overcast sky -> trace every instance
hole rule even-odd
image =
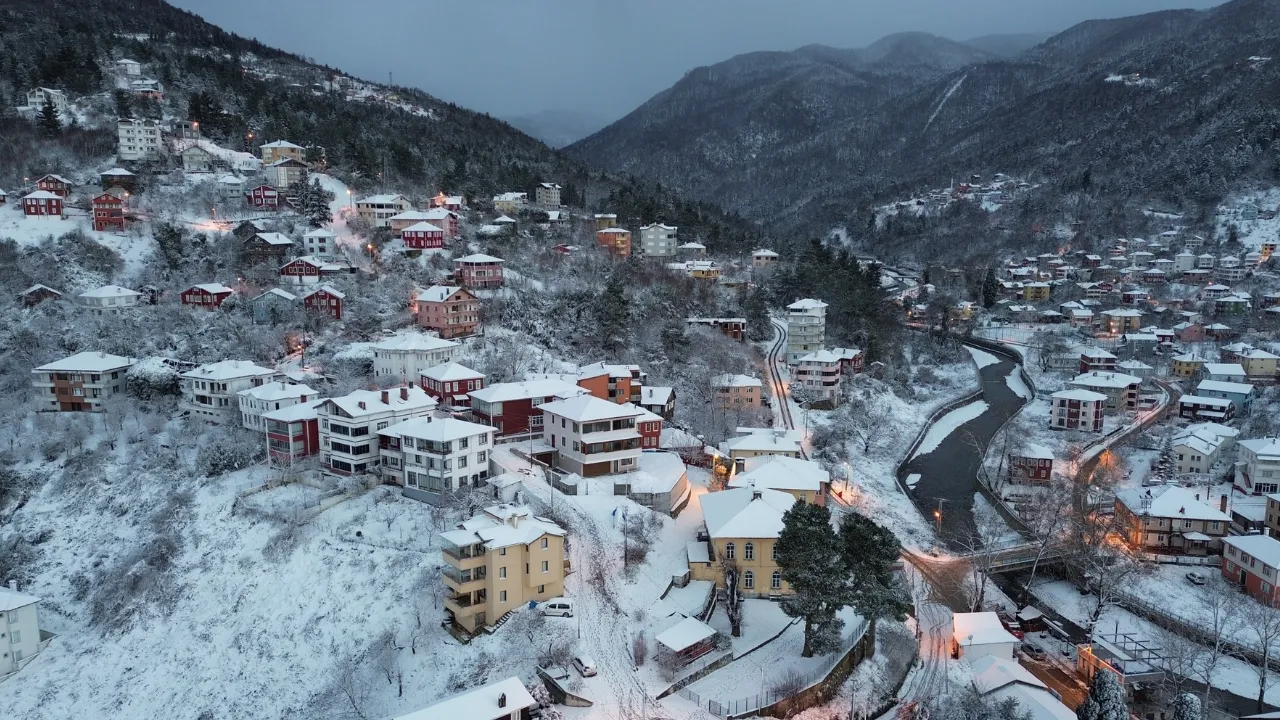
[[[222,27],[371,80],[386,81],[390,70],[397,84],[416,86],[448,101],[503,117],[549,109],[587,110],[614,120],[675,82],[689,69],[755,50],[787,50],[814,43],[858,48],[894,32],[919,30],[961,40],[986,34],[1059,31],[1088,18],[1124,16],[1177,7],[1209,7],[1217,0],[905,0],[419,0],[169,0]]]

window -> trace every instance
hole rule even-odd
[[[487,454],[484,450],[477,453],[477,462],[482,463],[486,462],[487,458]]]
[[[725,555],[725,559],[730,560],[735,559],[735,551],[736,553],[735,543],[730,542],[725,545],[724,551]]]
[[[541,594],[545,593],[545,585],[539,585],[537,588],[537,594]]]
[[[11,644],[17,644],[21,643],[21,635],[20,630],[12,630],[11,635]]]
[[[499,568],[499,576],[498,574],[499,579],[505,579],[507,576],[506,567],[504,566]]]
[[[504,547],[499,549],[499,555],[504,556],[506,555],[506,548]]]
[[[503,590],[499,592],[499,604],[506,604],[507,600],[507,591]]]
[[[548,549],[549,545],[549,539],[545,537],[541,539],[541,548],[544,549]]]
[[[549,572],[549,561],[544,560],[541,564],[541,572],[545,573]]]
[[[777,590],[781,588],[781,584],[782,580],[780,571],[775,570],[771,576],[770,585],[771,589]]]
[[[751,541],[744,544],[744,551],[743,556],[744,560],[754,560],[754,545]]]
[[[774,562],[778,559],[777,554],[777,547],[775,543],[771,549],[771,558]]]
[[[744,572],[743,577],[743,587],[746,589],[754,589],[754,573],[749,570]]]

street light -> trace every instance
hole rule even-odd
[[[941,532],[941,523],[942,515],[940,510],[935,510],[933,514],[936,522],[937,528],[937,532],[940,536]]]

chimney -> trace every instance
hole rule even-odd
[[[365,401],[358,401],[358,407],[362,410],[363,410],[367,409]]]
[[[505,708],[507,704],[507,697],[505,693],[501,693],[498,698],[498,708]]]
[[[9,589],[15,592],[19,591],[18,590],[18,585],[16,579],[11,579],[8,583]]]
[[[400,388],[400,399],[403,401],[407,401],[409,398],[409,390],[408,386]]]
[[[752,494],[752,500],[758,500],[762,499],[762,495],[761,491],[753,489]]]
[[[1220,512],[1226,513],[1227,510],[1228,496],[1224,494],[1220,498]]]
[[[385,389],[381,391],[381,402],[385,405],[389,405],[389,391]]]

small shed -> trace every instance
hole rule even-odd
[[[716,645],[715,639],[716,630],[694,618],[684,618],[669,628],[656,635],[657,655],[660,661],[669,662],[678,667],[686,665],[713,650]]]
[[[991,656],[1012,660],[1014,649],[1020,641],[1005,628],[995,612],[975,612],[973,613],[954,613],[953,618],[953,634],[952,651],[953,657],[975,658]]]

